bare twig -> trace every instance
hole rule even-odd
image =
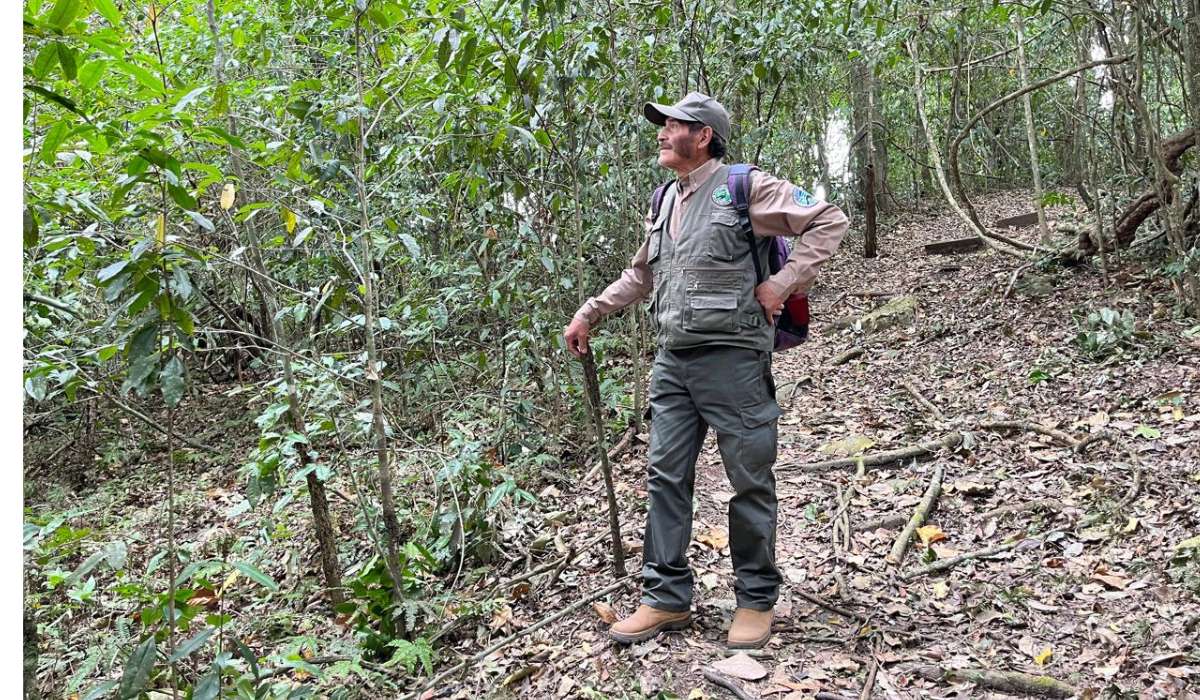
[[[866,620],[866,616],[862,614],[853,612],[829,602],[818,596],[796,588],[793,593],[816,605],[829,611],[847,618],[862,621]]]
[[[472,665],[477,664],[491,654],[515,641],[567,616],[627,584],[635,575],[629,575],[583,598],[551,615],[500,640],[478,653],[454,666],[435,677],[421,684],[406,696],[404,700],[414,700],[426,689],[434,687]]]
[[[938,421],[944,421],[945,417],[938,408],[919,391],[913,384],[906,380],[902,380],[900,383],[907,392],[927,411]]]
[[[956,431],[939,440],[934,440],[903,448],[856,457],[831,460],[812,463],[785,463],[777,465],[776,471],[822,472],[847,467],[857,467],[861,462],[864,467],[880,466],[907,459],[923,456],[939,450],[957,447],[962,441],[962,435]]]
[[[936,468],[930,484],[923,498],[911,516],[907,524],[895,541],[890,552],[886,557],[886,561],[898,566],[906,553],[909,544],[916,530],[926,521],[940,494],[944,475],[944,466],[939,464]]]
[[[754,700],[754,696],[748,693],[734,680],[728,676],[713,669],[705,667],[702,672],[704,677],[714,684],[727,690],[740,700]]]
[[[988,557],[1010,550],[1019,544],[1020,540],[999,545],[939,560],[928,566],[906,572],[900,577],[907,582],[916,578],[950,569],[963,562]]]
[[[1017,430],[1037,433],[1052,438],[1065,446],[1073,449],[1077,448],[1079,441],[1067,433],[1035,423],[1027,421],[984,421],[977,426],[984,430]]]
[[[149,417],[137,410],[125,404],[114,397],[108,396],[108,400],[112,402],[118,408],[128,414],[138,419],[147,425],[164,434],[168,433],[167,429]],[[204,445],[177,433],[174,437],[195,449],[216,455],[221,455],[222,453],[214,448]]]

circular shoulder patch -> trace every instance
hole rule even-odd
[[[732,204],[732,197],[727,185],[723,184],[717,187],[713,192],[712,197],[713,202],[719,205],[726,206]]]
[[[793,193],[793,199],[796,204],[803,207],[810,207],[816,205],[818,202],[815,197],[802,188],[798,187],[795,187]]]

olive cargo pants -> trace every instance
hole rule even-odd
[[[780,415],[770,371],[770,353],[731,346],[710,346],[685,350],[660,349],[654,361],[650,385],[651,419],[648,486],[649,506],[644,542],[643,603],[669,612],[691,609],[693,578],[686,555],[691,540],[695,465],[709,425],[716,429],[719,451],[735,495],[729,503],[729,525],[731,557],[736,577],[735,594],[738,606],[762,611],[774,606],[781,579],[774,559],[777,504],[773,468],[777,451],[777,419]]]

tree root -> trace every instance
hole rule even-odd
[[[1038,695],[1057,698],[1067,698],[1077,694],[1077,690],[1072,686],[1053,677],[1010,671],[993,671],[985,669],[947,669],[936,666],[924,666],[916,669],[915,674],[927,680],[942,682],[970,682],[984,688],[1012,694]]]
[[[1052,438],[1067,447],[1077,449],[1080,441],[1066,433],[1058,430],[1027,421],[984,421],[977,426],[982,430],[1018,430],[1037,433]]]
[[[952,432],[940,440],[933,440],[903,448],[858,457],[838,459],[811,463],[785,463],[777,465],[776,471],[800,471],[809,473],[829,471],[840,468],[857,467],[860,463],[866,467],[876,467],[911,458],[924,456],[942,449],[956,448],[962,441],[962,435],[957,432]]]
[[[930,574],[948,570],[963,562],[989,557],[1009,550],[1015,547],[1021,540],[999,545],[984,549],[939,560],[928,566],[919,569],[911,570],[900,576],[905,582]]]
[[[904,557],[916,529],[924,523],[940,495],[944,473],[944,466],[939,464],[936,468],[930,484],[922,500],[910,517],[908,522],[894,543],[890,552],[886,557],[886,561],[898,566]]]

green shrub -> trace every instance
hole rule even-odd
[[[1108,308],[1088,313],[1086,317],[1077,321],[1079,331],[1074,341],[1084,356],[1093,361],[1100,361],[1119,354],[1135,346],[1138,334],[1133,314],[1129,310],[1119,311]]]

